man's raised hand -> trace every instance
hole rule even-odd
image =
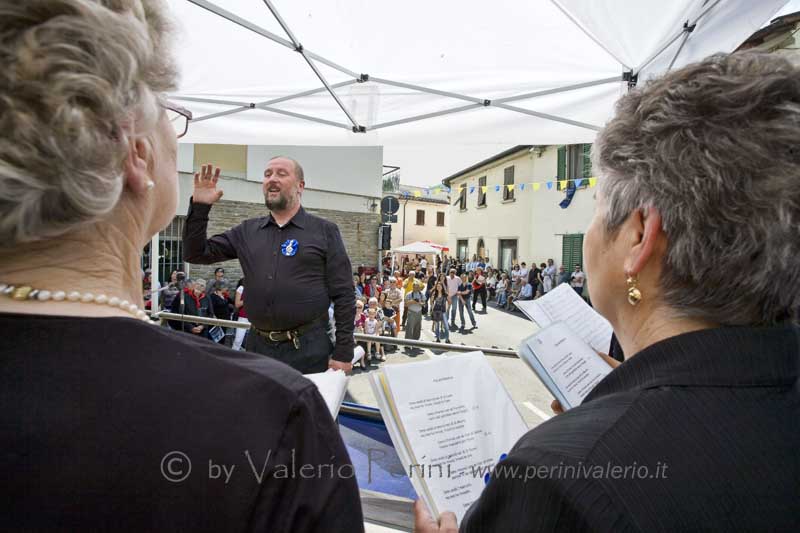
[[[221,169],[210,164],[206,164],[201,166],[200,172],[194,173],[194,178],[193,203],[206,204],[212,204],[219,200],[223,195],[223,191],[217,188],[217,183],[220,175]]]

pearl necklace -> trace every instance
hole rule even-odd
[[[140,310],[137,305],[116,297],[109,297],[103,294],[83,293],[76,291],[67,292],[63,291],[53,291],[41,289],[35,289],[29,286],[18,286],[0,283],[0,294],[7,296],[17,301],[34,300],[45,302],[50,300],[59,302],[64,301],[70,302],[93,303],[99,305],[105,305],[123,310],[139,320],[154,324],[144,310]]]

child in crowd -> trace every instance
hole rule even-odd
[[[449,299],[441,281],[437,281],[430,299],[431,303],[430,305],[434,331],[436,338],[436,342],[441,342],[443,337],[445,343],[450,343],[449,335],[448,322]]]
[[[368,335],[380,336],[382,329],[382,321],[378,320],[377,313],[377,301],[375,306],[370,306],[367,312],[367,318],[364,325],[364,333]],[[385,360],[385,355],[381,343],[370,341],[367,342],[366,357],[369,362],[372,358],[372,346],[374,343],[376,350],[376,358],[382,361]]]

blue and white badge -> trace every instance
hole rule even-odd
[[[294,256],[297,252],[299,245],[298,241],[294,239],[287,239],[281,246],[281,251],[282,255],[289,257]]]

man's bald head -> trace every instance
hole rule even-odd
[[[282,159],[290,162],[293,164],[295,176],[299,181],[304,181],[304,171],[302,167],[299,162],[292,158],[287,156],[280,155],[273,157],[268,161],[271,162],[278,159]]]

